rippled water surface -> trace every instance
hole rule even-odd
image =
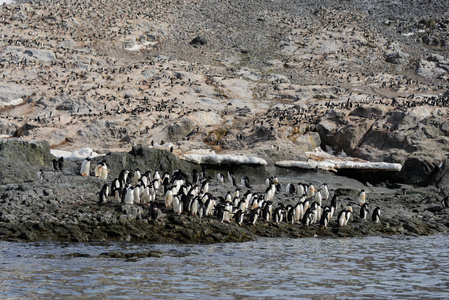
[[[445,236],[406,238],[401,237],[385,238],[378,237],[339,239],[263,239],[243,244],[179,245],[127,243],[93,244],[31,243],[25,244],[0,242],[0,298],[87,298],[91,297],[110,298],[196,298],[208,299],[212,297],[226,299],[253,297],[262,298],[329,298],[360,299],[364,298],[419,299],[428,298],[449,299],[449,237]],[[122,259],[99,256],[106,252],[141,253],[145,251],[161,251],[159,256],[134,259]],[[76,253],[79,257],[71,257]]]

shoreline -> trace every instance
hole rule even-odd
[[[98,195],[102,186],[106,181],[109,185],[122,168],[112,168],[109,178],[105,181],[95,177],[83,177],[79,175],[79,163],[66,161],[63,172],[46,171],[43,180],[28,181],[0,186],[2,212],[0,216],[0,240],[24,242],[36,241],[93,242],[122,241],[143,241],[153,243],[214,243],[251,241],[260,237],[282,237],[291,238],[314,237],[328,237],[333,238],[348,237],[403,235],[413,236],[418,235],[448,234],[449,230],[449,222],[445,222],[449,214],[449,210],[443,208],[441,202],[441,191],[434,186],[418,187],[388,182],[379,182],[374,186],[366,185],[357,180],[323,171],[301,172],[283,169],[284,175],[278,175],[282,188],[273,200],[274,208],[279,201],[286,206],[295,204],[300,197],[286,195],[285,188],[287,183],[310,182],[317,186],[324,182],[339,195],[339,204],[328,228],[323,228],[318,224],[309,225],[266,222],[259,219],[255,225],[250,225],[247,216],[242,226],[238,226],[235,221],[221,223],[215,216],[201,218],[188,214],[174,215],[172,209],[165,208],[163,197],[160,193],[155,202],[163,214],[156,223],[149,217],[149,206],[141,204],[128,205],[119,203],[109,197],[109,202],[102,205],[98,204]],[[214,176],[217,170],[207,168],[206,172],[211,176],[210,191],[213,196],[225,196],[228,191],[234,192],[235,188],[226,183],[220,186]],[[367,201],[371,206],[371,212],[367,221],[360,220],[359,213],[360,207],[356,202],[358,192],[362,189],[367,190]],[[336,214],[349,204],[353,206],[354,220],[343,227],[337,227]],[[117,161],[131,160],[123,153],[108,153],[105,157],[94,158],[93,165],[105,158],[111,166],[113,157]],[[259,177],[254,176],[253,192],[264,193],[263,174]],[[377,224],[370,221],[372,210],[377,206],[382,208],[381,222]],[[153,151],[159,155],[174,155],[167,151],[161,150],[142,149],[145,151]],[[143,154],[132,158],[138,163],[148,157]],[[241,187],[241,196],[248,189]],[[235,172],[240,175],[238,167],[234,167]],[[323,206],[331,203],[323,200]],[[196,169],[202,169],[197,164]],[[159,163],[164,160],[160,157]],[[144,166],[140,170],[146,170]]]

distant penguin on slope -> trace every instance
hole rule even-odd
[[[109,194],[109,185],[106,183],[105,183],[102,188],[100,192],[99,199],[99,204],[102,204],[107,203]]]
[[[82,176],[89,177],[90,175],[90,171],[91,159],[92,158],[88,157],[87,158],[83,160],[81,167],[80,172]]]

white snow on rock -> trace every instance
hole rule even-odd
[[[375,171],[401,171],[402,165],[398,163],[374,162],[366,161],[358,158],[350,157],[343,153],[338,156],[335,156],[327,152],[322,151],[319,147],[313,151],[307,152],[305,154],[309,157],[309,161],[279,161],[275,163],[276,166],[283,167],[293,167],[305,169],[318,169],[336,171],[340,169],[370,170]]]
[[[74,152],[68,151],[51,149],[50,151],[53,156],[58,157],[63,157],[68,160],[74,161],[84,159],[88,157],[95,158],[93,157],[104,156],[104,154],[100,154],[96,153],[93,149],[89,148],[83,148]]]
[[[268,163],[263,159],[255,157],[248,157],[244,156],[227,154],[225,155],[211,155],[189,154],[184,154],[183,157],[186,160],[198,164],[210,164],[214,165],[229,164],[246,164],[265,165]]]

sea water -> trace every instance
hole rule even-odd
[[[426,237],[382,237],[348,238],[259,239],[255,242],[202,245],[190,245],[127,243],[88,244],[84,243],[24,243],[0,242],[0,298],[65,299],[84,298],[193,299],[291,298],[386,299],[449,299],[449,236],[430,236]],[[146,251],[156,251],[156,256],[135,259],[113,258],[99,254],[116,252],[129,253],[142,253]]]

